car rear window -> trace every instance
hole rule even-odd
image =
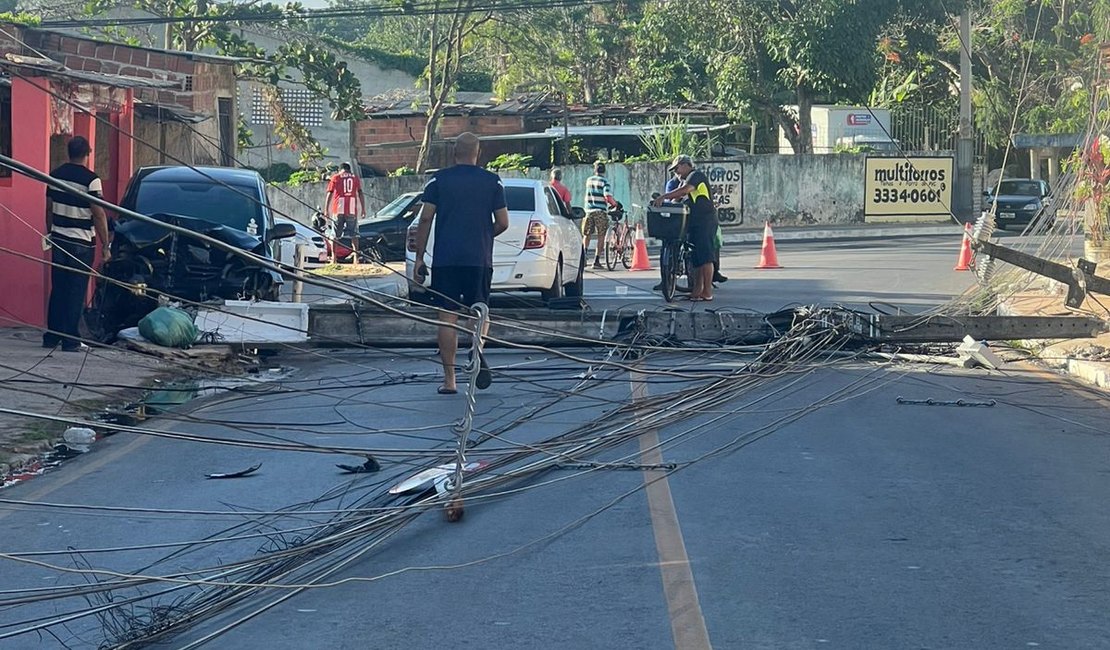
[[[1041,188],[1038,183],[1031,181],[1003,181],[1000,185],[998,194],[1005,195],[1034,196],[1040,196],[1041,192]]]
[[[256,232],[263,227],[262,209],[256,187],[236,185],[226,186],[203,181],[193,182],[162,182],[145,180],[140,182],[135,202],[135,211],[145,214],[167,213],[202,219],[248,232],[251,220],[254,220]]]
[[[509,211],[522,211],[533,212],[536,208],[534,187],[509,186],[504,188],[505,192],[507,207]]]

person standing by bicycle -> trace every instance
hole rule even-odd
[[[690,301],[712,301],[714,262],[716,255],[716,244],[715,240],[718,224],[716,208],[713,202],[708,179],[704,174],[696,169],[691,158],[686,155],[678,155],[667,170],[682,179],[682,184],[673,190],[653,199],[652,205],[657,207],[672,199],[683,199],[689,209],[689,219],[687,227],[687,239],[692,246],[692,263],[695,268],[691,282]]]
[[[582,224],[583,236],[583,253],[588,254],[589,247],[592,234],[596,233],[598,243],[595,253],[593,269],[603,269],[600,258],[604,243],[605,234],[608,227],[607,207],[616,205],[616,201],[612,195],[611,186],[608,180],[604,175],[606,170],[604,163],[598,162],[594,164],[594,174],[587,179],[586,183],[585,206],[586,216]]]
[[[720,246],[715,246],[715,251],[713,275],[713,284],[721,284],[728,281],[728,277],[720,273]],[[665,186],[664,193],[670,192],[674,190],[682,184],[682,178],[676,174],[672,174],[671,178],[667,182]]]

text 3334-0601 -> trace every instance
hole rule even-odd
[[[873,199],[874,203],[914,203],[935,202],[941,199],[943,188],[939,189],[914,189],[910,190],[880,189],[875,189]]]

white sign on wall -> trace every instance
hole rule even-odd
[[[722,227],[739,226],[743,224],[743,168],[742,163],[735,161],[706,161],[700,165],[709,180],[712,198],[717,209],[719,222]]]

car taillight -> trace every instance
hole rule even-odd
[[[416,236],[417,230],[414,224],[406,230],[406,250],[409,252],[416,253]]]
[[[547,228],[542,222],[533,220],[529,224],[527,234],[524,245],[524,250],[542,248],[546,246],[547,238]]]

